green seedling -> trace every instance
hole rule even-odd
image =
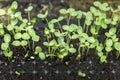
[[[35,54],[39,55],[39,57],[41,60],[45,60],[46,58],[46,57],[45,53],[42,52],[42,48],[38,46],[35,48]]]
[[[5,34],[4,37],[4,43],[1,44],[1,49],[2,49],[5,56],[5,57],[12,58],[13,53],[10,49],[9,44],[11,40],[11,36],[9,34]]]
[[[19,76],[22,74],[18,71],[15,71],[15,73],[18,77]]]
[[[78,72],[78,76],[82,77],[86,77],[86,74],[80,71]]]

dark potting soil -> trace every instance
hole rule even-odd
[[[0,57],[0,80],[119,80],[120,78],[120,59],[115,59],[115,56],[111,54],[113,54],[114,53],[110,53],[108,60],[109,61],[105,64],[101,63],[100,62],[97,56],[91,52],[90,51],[89,55],[83,57],[82,59],[78,60],[75,59],[75,56],[69,57],[64,59],[62,62],[57,60],[58,59],[48,59],[44,61],[42,61],[38,59],[37,58],[33,60],[29,60],[29,59],[24,60],[20,57],[16,58],[17,59],[21,59],[20,62],[16,61],[10,61],[10,62],[4,58]],[[79,71],[84,72],[86,75],[86,77],[82,77],[78,76],[78,73]],[[20,73],[20,75],[16,73],[16,72]]]
[[[9,60],[3,56],[3,54],[0,49],[0,80],[119,80],[120,78],[120,58],[118,59],[116,59],[114,52],[110,53],[107,60],[109,61],[106,64],[100,63],[98,56],[96,56],[95,52],[91,50],[90,50],[89,54],[82,57],[82,59],[78,60],[75,59],[76,55],[76,54],[69,57],[67,57],[62,61],[57,60],[56,58],[54,59],[47,59],[44,61],[40,61],[42,60],[38,59],[38,56],[34,56],[36,58],[32,60],[28,58],[24,58],[25,53],[23,48],[21,47],[12,47],[10,48],[14,51],[14,55],[12,60]],[[38,35],[40,35],[42,40],[41,39],[39,43],[34,43],[37,45],[38,45],[42,46],[42,42],[45,40],[45,36],[43,34],[43,30],[47,25],[46,21],[40,20],[38,18],[37,22],[35,29]],[[49,0],[53,3],[55,3],[56,4],[52,6],[55,8],[53,12],[50,14],[54,17],[58,17],[58,11],[55,10],[58,8],[64,7],[67,8],[71,6],[75,6],[77,5],[72,5],[73,3],[71,5],[69,4],[66,5],[66,3],[60,3],[56,0]],[[78,76],[78,72],[80,71],[86,74],[86,77],[82,77]],[[37,13],[41,8],[41,4],[37,4],[38,9],[37,7],[35,10]],[[33,56],[33,54],[32,50],[29,54],[29,56]],[[26,7],[26,4],[29,4],[27,3],[23,4],[22,5]],[[45,5],[50,3],[48,2],[43,4],[45,4]],[[62,0],[66,2],[68,0]],[[46,49],[47,48],[44,48],[44,52]],[[36,0],[39,1],[41,1],[40,0]],[[11,3],[6,4],[7,5]],[[20,9],[23,10],[23,9],[24,8]],[[73,21],[72,21],[73,23],[75,22]],[[1,41],[2,41],[2,39],[0,40]],[[72,0],[70,1],[72,2]],[[54,15],[53,13],[54,11]],[[63,22],[62,24],[64,24]],[[0,43],[1,46],[1,42]],[[45,0],[42,0],[43,1]],[[73,1],[75,2],[74,0]],[[58,2],[55,2],[56,1]],[[57,6],[59,7],[56,7]]]

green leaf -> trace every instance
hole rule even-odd
[[[16,12],[15,15],[15,17],[18,17],[16,18],[21,17],[21,12]]]
[[[68,25],[64,25],[62,26],[63,30],[67,30],[68,31],[69,30],[69,26]]]
[[[77,32],[78,34],[82,34],[83,31],[82,26],[78,26]]]
[[[91,43],[95,43],[95,41],[94,37],[88,37],[87,41]]]
[[[64,57],[64,55],[60,54],[58,54],[58,58],[63,59]]]
[[[21,46],[25,46],[29,43],[27,41],[23,40],[21,42]]]
[[[48,10],[46,10],[45,15],[46,18],[48,14]]]
[[[16,33],[14,36],[15,39],[21,39],[22,38],[22,34],[20,33]]]
[[[69,48],[69,52],[71,53],[75,53],[76,51],[76,49],[74,48]]]
[[[39,42],[40,37],[38,35],[34,35],[33,37],[32,35],[32,40],[37,42],[38,40]]]
[[[78,74],[78,76],[82,77],[86,77],[86,74],[82,72],[79,71]]]
[[[108,52],[109,52],[113,49],[112,48],[111,46],[107,46],[106,48],[105,46],[105,50]]]
[[[36,35],[35,32],[35,30],[30,28],[29,30],[28,28],[28,32],[31,37],[35,35]]]
[[[6,13],[4,9],[0,9],[0,16],[7,14]]]
[[[100,59],[101,62],[103,63],[107,63],[107,57],[106,56],[102,56]]]
[[[96,1],[92,4],[95,4],[93,5],[97,7],[101,6],[101,3],[98,1]]]
[[[70,8],[66,10],[70,13],[71,13],[75,11],[75,9],[74,8]]]
[[[6,51],[9,47],[9,43],[2,43],[1,45],[1,49]]]
[[[82,15],[82,12],[80,11],[78,11],[77,19],[81,19]]]
[[[14,41],[11,43],[15,46],[20,46],[21,44],[21,42],[17,40],[15,41]]]
[[[74,34],[71,36],[71,39],[77,39],[79,36],[80,35]]]
[[[7,26],[7,29],[8,31],[12,31],[14,28],[14,26],[10,24]]]
[[[4,34],[4,30],[2,29],[0,29],[0,36],[3,36]]]
[[[46,55],[44,53],[40,52],[39,54],[39,58],[42,60],[45,60],[46,59]]]
[[[37,17],[43,19],[47,17],[43,14],[39,13],[37,16]]]
[[[56,40],[54,39],[50,41],[49,46],[53,46],[56,42]]]
[[[99,52],[97,53],[99,57],[102,57],[103,56],[103,52]]]
[[[64,18],[65,17],[62,16],[58,17],[58,21],[62,21]]]
[[[3,29],[3,23],[0,23],[0,29]]]
[[[62,14],[67,14],[68,13],[66,9],[61,9],[58,11]]]
[[[49,43],[47,42],[43,42],[43,45],[48,46],[49,46]]]
[[[6,57],[12,58],[13,52],[11,51],[8,52],[4,51],[5,58]]]
[[[113,41],[111,39],[107,39],[105,43],[107,47],[108,45],[110,48],[113,44]]]
[[[41,47],[37,46],[35,49],[35,53],[37,54],[41,52],[42,51]]]
[[[54,29],[54,24],[50,22],[48,24],[49,29]]]
[[[77,16],[78,12],[77,14],[77,11],[74,11],[69,14],[74,17]]]
[[[26,12],[30,12],[33,8],[30,4],[27,9],[25,9]]]
[[[47,28],[46,27],[44,31],[45,35],[49,35],[50,33],[49,29]]]
[[[99,53],[100,52],[104,49],[103,44],[100,44],[100,45],[96,47],[96,49]]]
[[[10,42],[11,41],[11,37],[10,34],[5,34],[4,37],[4,41],[6,42]]]
[[[111,35],[112,35],[116,33],[116,29],[117,28],[114,27],[110,28],[109,33]]]
[[[118,51],[120,51],[120,42],[115,42],[114,44],[114,48]]]
[[[89,11],[88,11],[85,16],[86,16],[86,20],[90,21],[93,20],[93,16],[91,12]]]
[[[11,25],[16,25],[18,23],[18,19],[13,19],[10,21]]]
[[[27,33],[23,33],[22,35],[22,39],[29,40],[30,38],[29,34]]]
[[[87,35],[89,34],[84,33],[80,34],[87,40],[89,36]]]
[[[60,31],[58,31],[54,33],[56,37],[57,35],[57,37],[61,36],[61,35]]]
[[[97,33],[96,28],[95,30],[95,26],[91,26],[90,31],[93,35],[96,35]]]
[[[105,34],[108,38],[112,36],[107,32],[105,32]]]
[[[18,7],[18,5],[16,1],[12,2],[11,8],[12,10],[16,10]]]
[[[85,42],[85,46],[88,46],[89,48],[90,43],[89,42]]]
[[[58,22],[58,20],[57,19],[53,19],[49,22],[54,23]]]

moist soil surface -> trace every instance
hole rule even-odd
[[[0,58],[0,80],[119,80],[120,78],[120,59],[116,59],[114,55],[111,53],[106,64],[100,62],[97,56],[91,52],[89,55],[83,57],[82,59],[78,60],[75,59],[75,55],[71,57],[66,58],[62,61],[60,61],[56,59],[47,59],[44,61],[42,61],[36,58],[37,59],[32,60],[26,59],[26,60],[21,58],[21,57],[15,59],[20,59],[19,60],[19,63],[17,60],[15,61],[9,61],[1,57]],[[84,72],[86,75],[86,77],[82,77],[78,76],[78,73],[79,71]],[[16,73],[16,72],[20,73],[20,75]]]
[[[110,52],[107,61],[109,62],[105,63],[101,63],[98,57],[94,51],[95,50],[90,50],[87,55],[82,56],[82,58],[78,60],[76,60],[76,55],[77,53],[71,56],[66,57],[63,61],[58,60],[57,58],[51,59],[46,59],[45,61],[41,61],[38,57],[39,56],[35,56],[34,55],[35,59],[31,59],[29,58],[31,55],[32,57],[34,53],[32,51],[29,53],[29,57],[28,58],[24,58],[24,54],[25,54],[24,50],[20,47],[11,47],[14,52],[14,55],[12,60],[5,58],[1,50],[0,51],[0,80],[119,80],[120,78],[120,58],[118,59],[116,59],[115,52]],[[39,20],[37,20],[37,22],[35,25],[35,29],[38,35],[40,35],[41,39],[39,43],[36,43],[36,45],[40,45],[41,46],[43,41],[45,40],[45,36],[43,34],[43,28],[47,26],[45,21]],[[78,72],[82,72],[86,74],[86,77],[84,77],[78,76]],[[69,5],[64,5],[67,3],[58,4],[58,2],[55,6],[58,5],[61,7],[61,6],[70,7]],[[56,13],[55,9],[51,15],[54,17],[57,17],[55,13]],[[46,3],[44,4],[49,4],[47,3]],[[36,6],[41,6],[39,5],[38,5]],[[43,49],[46,50],[46,48]],[[1,41],[0,44],[1,46]],[[54,7],[54,5],[52,6]],[[37,13],[37,10],[36,11]]]

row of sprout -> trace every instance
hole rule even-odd
[[[49,14],[49,11],[42,12],[41,9],[36,18],[32,18],[31,17],[30,11],[31,12],[33,8],[30,4],[25,10],[25,11],[28,15],[28,17],[23,19],[21,11],[17,11],[18,5],[16,1],[15,0],[6,12],[4,9],[0,9],[0,17],[1,15],[0,21],[1,19],[0,26],[0,37],[4,40],[1,44],[1,49],[4,53],[5,57],[12,58],[13,54],[14,54],[12,50],[10,49],[10,45],[14,46],[12,47],[17,47],[22,46],[26,53],[25,55],[30,54],[28,53],[32,50],[34,55],[38,55],[41,60],[45,60],[47,58],[52,58],[56,57],[61,60],[62,60],[69,55],[77,55],[76,60],[80,59],[81,57],[86,55],[91,54],[90,50],[93,50],[95,55],[99,55],[98,56],[101,62],[106,63],[107,63],[107,59],[110,52],[113,52],[114,55],[116,55],[116,58],[119,58],[120,52],[120,44],[119,39],[120,29],[119,25],[120,17],[119,13],[120,9],[119,5],[117,9],[112,8],[108,3],[102,3],[98,1],[94,2],[87,12],[79,10],[75,10],[74,8],[65,9],[65,8],[59,10],[60,14],[58,18],[49,20],[47,18]],[[44,52],[43,48],[44,47],[40,45],[38,46],[37,46],[33,43],[37,42],[41,42],[42,38],[40,40],[40,35],[36,34],[34,27],[35,22],[37,17],[38,18],[42,20],[46,20],[47,27],[44,28],[44,33],[45,39],[43,42],[43,44],[46,49]],[[72,22],[74,19],[77,23]],[[6,21],[4,18],[5,16],[7,19]]]

